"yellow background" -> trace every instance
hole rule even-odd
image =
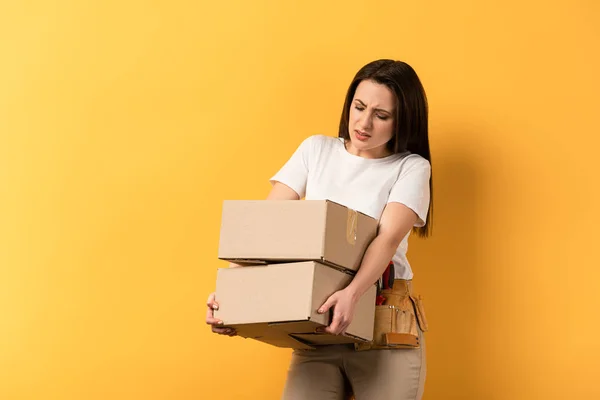
[[[120,400],[195,399],[277,399],[283,385],[290,352],[237,338],[216,337],[204,325],[205,299],[213,287],[217,268],[226,265],[216,259],[222,200],[263,198],[269,190],[268,179],[307,135],[321,133],[335,136],[344,95],[352,75],[366,62],[382,57],[406,60],[417,69],[429,95],[435,190],[435,236],[427,241],[412,239],[410,251],[418,292],[423,293],[432,330],[427,334],[429,371],[424,399],[600,399],[597,377],[600,367],[598,222],[598,143],[600,6],[594,1],[309,1],[66,1],[3,1],[0,12],[0,399]]]

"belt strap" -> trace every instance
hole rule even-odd
[[[389,294],[404,296],[410,296],[412,293],[412,280],[399,279],[395,279],[392,289],[383,289],[381,292],[382,295]]]

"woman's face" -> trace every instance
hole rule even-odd
[[[387,86],[368,80],[364,80],[359,83],[354,95],[349,114],[349,133],[351,140],[348,149],[349,153],[367,158],[378,158],[391,155],[385,144],[394,136],[395,96]]]

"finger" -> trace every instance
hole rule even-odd
[[[210,321],[214,320],[214,315],[213,310],[209,308],[206,313],[206,322],[207,324],[212,323],[208,321]]]
[[[207,307],[212,310],[218,310],[219,306],[218,302],[215,300],[214,295],[212,295],[210,296],[207,302]]]
[[[213,317],[214,316],[214,312],[212,308],[209,306],[207,307],[206,316],[207,321],[208,319]]]
[[[215,292],[214,292],[210,294],[208,298],[207,303],[210,303],[214,301],[216,297],[216,296]]]
[[[338,324],[334,332],[335,335],[341,335],[346,330],[348,325],[349,325],[348,319],[342,315],[341,315],[338,320]]]
[[[337,302],[337,298],[333,295],[326,300],[326,301],[318,310],[317,312],[321,314],[322,314],[326,312]]]
[[[219,303],[217,301],[213,300],[212,302],[207,303],[207,307],[213,310],[218,310],[219,308]]]
[[[234,336],[238,335],[237,334],[236,330],[232,328],[226,328],[226,330],[223,334],[223,335],[231,337]]]
[[[348,323],[346,323],[340,328],[339,333],[340,335],[344,335],[346,332],[350,324]]]
[[[340,327],[339,332],[342,333],[346,331],[346,330],[350,324],[351,320],[349,317],[345,316],[344,316],[340,325]]]
[[[338,327],[335,333],[337,335],[342,335],[345,331],[347,327],[348,324],[347,323],[345,320],[342,320],[338,326]]]
[[[326,328],[325,327],[325,332],[330,334],[333,335],[337,335],[337,326],[332,325]]]
[[[212,319],[214,316],[214,310],[218,310],[218,304],[214,299],[214,294],[211,294],[208,299],[207,304],[206,320]]]
[[[340,326],[340,318],[338,315],[334,315],[331,325],[326,328],[325,331],[331,334],[336,335]]]
[[[212,326],[212,332],[220,334],[228,334],[232,332],[231,328],[224,327],[220,327]]]
[[[212,317],[208,317],[208,315],[206,319],[206,324],[213,325],[222,325],[223,323],[223,321],[215,318],[211,316]]]

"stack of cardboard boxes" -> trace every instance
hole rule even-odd
[[[318,308],[335,292],[346,287],[358,269],[367,247],[377,234],[378,220],[327,200],[306,200],[296,201],[274,200],[259,200],[253,201],[233,200],[224,202],[223,208],[218,257],[245,266],[240,268],[224,268],[217,270],[216,297],[219,304],[214,316],[223,321],[225,326],[235,328],[239,336],[250,338],[281,347],[310,349],[323,344],[358,343],[371,341],[373,337],[376,289],[375,284],[358,300],[353,320],[343,336],[317,332],[316,328],[330,325],[333,310],[323,314],[317,313]]]

